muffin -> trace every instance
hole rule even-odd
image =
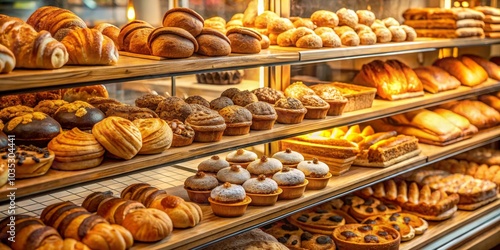
[[[180,121],[176,119],[172,120],[166,122],[170,127],[172,129],[173,135],[171,147],[180,147],[190,145],[193,143],[194,139],[195,133],[191,126],[187,125]]]
[[[250,130],[252,123],[252,113],[247,109],[243,107],[235,105],[231,105],[224,108],[219,111],[220,116],[222,116],[226,123],[226,127],[224,131],[224,135],[228,135],[231,136],[248,134]]]
[[[160,102],[164,101],[167,98],[165,97],[160,95],[149,93],[140,97],[135,100],[135,105],[142,108],[148,108],[154,111],[156,110]]]
[[[275,104],[277,100],[278,100],[285,97],[284,93],[278,90],[273,89],[268,87],[264,87],[256,89],[251,92],[256,95],[257,99],[260,101],[266,102],[271,104]]]
[[[242,184],[243,187],[248,196],[253,200],[249,205],[262,206],[267,206],[274,205],[278,199],[278,195],[281,194],[282,190],[274,180],[270,178],[268,178],[264,175],[259,175],[258,177],[249,179]]]
[[[314,190],[321,189],[325,188],[328,182],[332,175],[329,171],[328,165],[322,162],[315,158],[313,160],[305,161],[300,162],[297,166],[297,169],[301,171],[305,174],[306,178],[309,182],[306,189],[310,189]]]
[[[220,141],[224,132],[226,128],[226,124],[223,117],[215,111],[211,110],[206,110],[202,111],[197,111],[188,116],[186,120],[186,124],[192,127],[195,132],[194,137],[194,141],[201,142],[213,142]]]
[[[164,100],[159,103],[156,112],[160,118],[166,120],[170,120],[177,119],[184,122],[188,116],[192,113],[191,107],[182,99],[178,97],[172,96],[173,97],[168,97]]]
[[[189,104],[198,104],[210,108],[210,103],[204,98],[198,95],[193,95],[195,96],[190,96],[185,99],[185,102]]]
[[[309,87],[314,90],[316,94],[324,100],[329,103],[330,107],[330,108],[327,113],[327,115],[332,116],[341,115],[348,101],[348,99],[342,95],[342,93],[336,88],[332,86],[330,86],[326,84],[319,84]]]
[[[283,151],[278,152],[273,155],[272,157],[279,160],[283,165],[283,167],[287,166],[285,167],[295,168],[300,162],[304,161],[304,159],[303,155],[295,151],[293,151],[289,148],[288,148]]]
[[[239,149],[237,150],[229,153],[226,157],[226,161],[228,161],[230,165],[239,165],[245,168],[249,165],[248,164],[252,162],[258,158],[257,154],[253,152],[243,149]]]
[[[223,96],[228,97],[232,99],[234,95],[240,92],[241,91],[237,88],[229,88],[225,90],[221,93],[221,97]]]
[[[241,216],[245,213],[246,209],[251,202],[251,198],[246,195],[244,188],[240,185],[231,184],[227,182],[222,185],[218,186],[212,190],[209,199],[213,213],[217,216],[224,217],[237,217]]]
[[[20,116],[27,114],[33,113],[35,109],[27,106],[20,105],[16,105],[14,106],[3,108],[0,112],[0,120],[1,120],[6,123],[7,122],[11,119],[15,117]],[[37,111],[40,112],[42,111]]]
[[[252,116],[252,124],[250,128],[253,130],[268,130],[273,128],[274,124],[277,119],[277,115],[274,108],[271,104],[262,101],[258,101],[247,105],[244,107],[251,112]]]
[[[283,189],[283,193],[279,195],[279,199],[282,200],[293,199],[298,198],[302,196],[308,183],[308,181],[305,177],[303,172],[295,168],[283,167],[283,169],[273,175],[272,179],[278,183],[279,187]]]
[[[68,103],[69,102],[67,102],[63,100],[44,100],[40,102],[33,108],[33,111],[42,112],[52,117],[59,108],[60,107]]]
[[[286,97],[288,98],[283,98],[278,100],[275,104],[275,109],[278,116],[277,121],[278,123],[289,124],[296,124],[302,122],[307,112],[307,110],[298,99],[290,97]]]
[[[219,184],[218,180],[214,176],[210,175],[206,175],[203,171],[198,171],[195,175],[187,178],[184,183],[184,188],[187,192],[190,200],[197,203],[208,203],[208,199],[210,196],[211,190],[218,186]]]
[[[206,112],[214,111],[210,109],[210,108],[200,104],[189,104],[191,108],[193,113],[195,112],[202,111],[208,111]]]
[[[258,101],[257,96],[251,92],[247,90],[245,90],[234,94],[232,98],[231,98],[234,104],[243,107],[251,103],[256,102]]]
[[[83,131],[90,131],[94,125],[105,118],[104,113],[86,102],[80,101],[74,101],[74,102],[66,104],[62,106],[54,113],[53,118],[58,121],[62,128],[69,130],[76,127]]]
[[[233,184],[237,184],[241,185],[242,184],[247,180],[251,178],[249,171],[245,169],[238,165],[233,165],[229,167],[227,167],[222,169],[217,172],[217,179],[221,182],[228,182]]]
[[[269,158],[265,155],[258,159],[252,162],[247,166],[247,170],[255,177],[261,175],[266,175],[267,177],[271,177],[276,173],[282,170],[283,166],[281,162],[278,160],[273,158]]]
[[[210,175],[216,176],[218,171],[224,168],[230,167],[230,163],[216,155],[214,155],[208,159],[203,161],[199,163],[197,167],[199,171],[203,171],[205,174]]]
[[[218,111],[223,108],[232,105],[234,105],[233,101],[228,97],[226,96],[222,96],[215,99],[210,102],[210,108],[214,110]]]
[[[115,116],[121,117],[128,120],[133,121],[137,119],[141,119],[158,118],[158,115],[153,111],[147,108],[142,108],[134,106],[126,105],[115,105],[113,106],[108,108],[106,112],[106,117]]]
[[[307,114],[306,112],[304,119],[322,119],[326,118],[326,116],[330,108],[330,106],[327,102],[316,95],[304,95],[300,100],[307,110]]]

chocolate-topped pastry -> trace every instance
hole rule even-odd
[[[68,130],[76,127],[83,131],[87,131],[91,130],[94,125],[105,118],[104,113],[86,102],[80,101],[76,101],[71,103],[66,104],[60,107],[53,116],[55,120],[59,122],[62,128]]]
[[[114,106],[109,108],[106,113],[106,117],[112,116],[116,116],[124,118],[133,121],[137,119],[158,118],[158,115],[153,111],[147,108],[143,108],[132,106],[126,105],[122,105],[120,106]]]
[[[46,148],[42,148],[31,145],[30,146],[21,145],[13,147],[13,150],[15,160],[15,164],[16,178],[18,179],[34,177],[44,175],[48,170],[51,166],[54,159],[54,153]],[[9,155],[12,150],[12,148],[8,146],[6,147],[0,148],[0,156],[1,154],[0,163],[8,165],[7,164],[9,161]]]
[[[135,105],[142,108],[148,108],[154,111],[157,109],[159,103],[166,99],[166,97],[160,95],[149,93],[140,97],[135,100]]]
[[[50,117],[46,114],[39,112],[32,112],[34,113],[27,114],[13,118],[3,127],[3,132],[8,135],[14,135],[16,139],[16,145],[28,145],[32,144],[36,146],[46,147],[48,143],[51,139],[55,137],[62,131],[61,126],[57,121]]]
[[[16,106],[12,106],[4,108],[1,110],[0,111],[0,118],[3,122],[7,122],[11,119],[17,116],[22,116],[20,115],[28,114],[33,112],[33,108],[27,106],[21,105],[14,105]]]
[[[104,113],[105,113],[111,108],[117,106],[122,106],[126,104],[120,102],[117,100],[112,98],[98,97],[92,97],[88,99],[87,100],[88,103],[102,111]]]
[[[192,96],[190,96],[185,99],[185,102],[189,104],[197,104],[205,106],[209,108],[210,108],[210,103],[204,98],[200,96],[196,95]]]
[[[173,96],[167,98],[163,101],[159,103],[156,112],[160,118],[166,120],[170,120],[177,119],[184,122],[188,116],[192,113],[192,109],[183,99],[178,97]]]
[[[40,101],[33,109],[35,111],[44,113],[52,117],[58,109],[62,106],[66,104],[68,104],[68,102],[63,100],[42,100],[44,101]]]

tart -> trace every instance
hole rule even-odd
[[[277,115],[275,110],[273,106],[266,102],[259,101],[247,105],[244,107],[251,112],[252,116],[252,124],[250,128],[253,130],[268,130],[273,128],[274,124],[277,119]]]
[[[226,168],[230,166],[230,163],[216,155],[215,155],[199,163],[197,167],[198,171],[202,171],[206,174],[216,176],[218,171],[222,169]]]
[[[335,243],[331,237],[327,235],[317,234],[312,234],[306,231],[301,236],[301,247],[305,249],[324,250],[332,250],[336,249]]]
[[[252,113],[247,109],[241,106],[235,105],[230,105],[232,106],[227,106],[220,110],[219,109],[219,114],[223,117],[225,121],[226,127],[224,131],[224,135],[234,136],[248,134],[250,130],[252,123]]]
[[[397,212],[401,212],[401,207],[393,204],[385,204],[378,199],[372,197],[365,199],[363,199],[357,196],[353,196],[352,198],[348,199],[351,203],[351,207],[349,208],[349,212],[352,216],[360,221],[365,219],[371,216],[377,215],[392,214]]]
[[[287,147],[284,151],[280,151],[276,153],[271,157],[277,159],[283,164],[283,166],[294,168],[301,162],[304,161],[304,156],[301,154],[288,148]]]
[[[226,160],[230,163],[230,165],[236,164],[241,166],[245,168],[249,165],[248,164],[252,162],[258,158],[257,154],[253,152],[243,149],[238,149],[238,150],[231,152],[226,156]]]
[[[245,190],[241,185],[231,184],[227,182],[222,185],[218,186],[211,191],[211,195],[208,199],[210,203],[213,212],[216,216],[225,217],[237,217],[241,216],[245,213],[246,209],[251,202],[251,198],[247,196]]]
[[[190,145],[193,143],[195,134],[194,130],[192,129],[190,125],[185,124],[179,120],[175,119],[173,120],[167,121],[167,123],[170,127],[172,129],[173,135],[172,140],[171,147],[180,147]]]
[[[285,220],[281,220],[265,226],[260,228],[265,232],[273,236],[281,243],[290,248],[300,249],[301,243],[301,236],[304,232],[303,230],[296,226],[290,223]]]
[[[218,186],[219,184],[218,180],[213,176],[207,175],[202,171],[198,171],[195,175],[187,178],[184,183],[184,188],[187,192],[190,200],[197,203],[208,203],[208,199],[210,196],[211,190]]]
[[[275,173],[272,178],[278,183],[279,187],[283,189],[283,193],[279,197],[280,200],[283,200],[300,198],[303,194],[308,183],[308,181],[305,177],[304,173],[297,169],[293,168],[283,167],[281,171]]]
[[[283,98],[278,100],[275,104],[275,109],[278,116],[277,121],[278,123],[289,124],[296,124],[302,122],[307,112],[307,110],[302,104],[299,100],[291,97]]]
[[[194,137],[194,141],[201,142],[213,142],[220,141],[224,132],[226,128],[226,124],[223,117],[215,111],[211,110],[195,111],[186,119],[186,124],[192,127],[195,132]]]
[[[227,182],[240,185],[242,184],[246,181],[251,178],[249,171],[243,168],[239,165],[230,165],[232,166],[228,167],[222,169],[217,172],[217,179],[222,183]]]
[[[347,224],[347,221],[344,214],[340,213],[337,211],[328,211],[323,209],[317,208],[311,209],[296,213],[292,215],[287,219],[293,224],[305,230],[313,233],[328,234],[328,235],[332,234],[333,230],[338,227]]]
[[[268,177],[272,177],[275,173],[281,171],[283,167],[281,162],[279,160],[272,158],[268,158],[268,157],[264,155],[259,159],[257,159],[249,164],[246,169],[255,177],[259,176],[260,175],[264,175]]]
[[[300,98],[300,100],[307,110],[307,114],[306,112],[304,119],[322,119],[326,118],[326,116],[330,108],[330,105],[325,101],[318,96],[316,95],[305,95]]]
[[[327,164],[324,163],[313,157],[313,160],[300,162],[296,167],[305,174],[306,178],[309,182],[306,189],[316,190],[325,188],[327,186],[328,182],[332,175],[329,171],[330,170]]]
[[[259,175],[258,177],[249,179],[250,180],[245,181],[242,185],[245,190],[247,194],[253,201],[249,205],[262,206],[267,206],[274,205],[278,199],[278,195],[282,193],[282,189],[278,187],[278,184],[272,179],[268,178],[264,175]]]
[[[367,224],[371,225],[376,224],[383,224],[388,225],[399,231],[403,241],[407,241],[412,239],[416,234],[422,234],[426,231],[428,227],[428,223],[423,219],[415,215],[407,213],[393,213],[395,214],[390,214],[374,216],[368,218],[362,221],[362,224]]]
[[[379,249],[390,250],[395,250],[399,249],[401,238],[400,234],[393,228],[383,225],[348,224],[336,228],[333,233],[333,238],[338,250],[346,249],[369,250]]]

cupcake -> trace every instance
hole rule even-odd
[[[277,118],[276,112],[274,108],[271,104],[262,101],[258,101],[247,105],[245,108],[251,112],[252,116],[252,124],[250,128],[253,130],[267,130],[272,129]]]
[[[186,120],[186,124],[192,127],[195,132],[194,137],[194,141],[201,142],[213,142],[220,141],[224,132],[226,125],[223,117],[222,117],[216,112],[212,110],[207,110],[203,111],[197,111],[188,116]]]
[[[304,161],[304,159],[303,155],[295,151],[293,151],[289,148],[288,148],[284,150],[286,151],[281,151],[274,154],[272,157],[279,160],[283,165],[285,167],[295,168],[300,162]]]
[[[248,164],[252,162],[258,158],[257,154],[253,152],[243,149],[239,149],[237,150],[229,153],[226,157],[226,159],[231,165],[236,164],[236,165],[240,165],[245,168],[249,165]]]
[[[241,216],[245,213],[246,209],[251,202],[251,198],[246,195],[244,188],[240,185],[231,184],[227,182],[222,185],[218,186],[212,190],[209,199],[213,213],[217,216],[224,217],[237,217]]]
[[[326,118],[326,116],[329,110],[330,106],[327,102],[316,95],[304,95],[306,96],[302,96],[300,100],[307,110],[307,112],[305,115],[305,119],[322,119]]]
[[[208,199],[210,196],[211,190],[218,186],[219,184],[218,180],[213,176],[207,175],[202,171],[198,171],[195,175],[187,178],[184,183],[184,188],[187,192],[190,200],[197,203],[208,203]]]
[[[300,162],[297,166],[297,169],[303,172],[306,178],[309,182],[306,189],[318,190],[316,189],[321,189],[325,188],[328,182],[332,175],[329,171],[328,165],[322,162],[315,158],[313,160],[305,161]]]
[[[223,135],[228,135],[232,136],[248,134],[250,130],[252,123],[252,116],[251,112],[247,109],[243,107],[235,105],[231,105],[219,110],[219,114],[224,118],[226,124],[226,128]]]
[[[210,175],[216,176],[218,171],[224,168],[230,167],[230,163],[216,155],[214,155],[208,159],[203,161],[198,164],[198,171],[202,171]]]
[[[150,94],[146,94],[140,97],[135,100],[135,105],[142,108],[147,108],[153,110],[153,111],[156,110],[159,104],[160,103],[166,99],[166,97],[160,95],[149,93]]]
[[[231,98],[235,105],[238,105],[243,107],[251,103],[259,101],[258,100],[256,96],[256,95],[251,92],[247,90],[246,90],[233,94],[235,95]]]
[[[187,125],[180,121],[176,119],[172,120],[166,122],[170,127],[172,129],[173,135],[171,147],[180,147],[190,145],[193,143],[195,134],[194,129],[190,127],[192,126]]]
[[[210,108],[214,110],[218,111],[223,108],[232,105],[234,105],[233,101],[228,97],[226,96],[222,96],[215,99],[210,102]]]
[[[283,169],[282,168],[282,163],[278,160],[273,158],[269,158],[265,155],[260,158],[252,162],[247,166],[247,170],[254,176],[265,175],[269,177],[271,177],[276,173]]]
[[[278,90],[273,89],[268,87],[264,87],[256,89],[251,92],[256,95],[257,99],[260,101],[266,102],[271,104],[275,104],[277,100],[278,100],[285,97],[284,93]]]
[[[167,98],[159,103],[155,111],[161,119],[170,120],[177,119],[184,122],[188,116],[192,113],[192,110],[189,104],[188,104],[182,99],[178,97],[173,96]]]
[[[189,104],[197,104],[202,105],[206,107],[210,108],[210,103],[204,98],[200,96],[196,95],[192,96],[190,96],[185,99],[185,102]]]
[[[222,169],[217,172],[217,179],[221,182],[228,182],[233,184],[237,184],[241,185],[242,184],[247,180],[251,178],[249,171],[245,169],[238,165],[233,165],[229,167],[227,167]]]
[[[292,199],[298,198],[302,196],[308,183],[308,179],[305,179],[305,174],[301,171],[295,168],[283,167],[283,169],[273,175],[272,179],[278,183],[279,187],[283,189],[283,193],[279,195],[279,199],[283,200]]]
[[[302,122],[307,112],[307,110],[302,104],[299,100],[291,97],[283,98],[278,100],[275,104],[275,109],[278,116],[277,121],[278,123],[289,124],[296,124]]]
[[[235,94],[240,92],[240,90],[239,89],[234,87],[235,88],[229,88],[225,90],[221,93],[221,97],[227,97],[231,99],[232,99]]]
[[[249,205],[262,206],[267,206],[274,205],[278,199],[278,195],[282,193],[282,189],[278,187],[278,184],[272,178],[268,178],[264,175],[259,175],[258,177],[250,179],[244,182],[242,186],[247,194],[253,201]]]
[[[191,108],[193,113],[199,111],[213,111],[208,107],[200,104],[196,104],[192,103],[194,104],[189,104],[189,105]]]

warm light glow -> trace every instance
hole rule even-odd
[[[454,3],[454,7],[460,7],[461,6],[459,1],[455,1]]]
[[[257,7],[258,15],[262,14],[264,11],[264,0],[258,0],[258,5]]]
[[[370,11],[371,11],[371,5],[368,5],[366,9]]]
[[[444,3],[444,4],[443,8],[448,9],[450,9],[452,7],[451,0],[445,0]]]
[[[265,75],[264,67],[260,67],[259,70],[259,87],[265,87],[265,77],[264,73]]]
[[[127,12],[127,20],[130,22],[134,20],[135,20],[136,16],[135,14],[135,10],[133,5],[132,0],[130,0],[128,1]]]
[[[463,2],[462,3],[462,7],[467,8],[469,7],[469,2],[465,1]]]

